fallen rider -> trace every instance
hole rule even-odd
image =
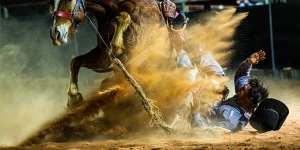
[[[234,131],[238,131],[245,127],[249,123],[256,129],[263,132],[273,130],[278,130],[282,125],[288,114],[288,108],[281,102],[275,99],[266,99],[268,96],[268,91],[258,79],[254,79],[250,77],[251,66],[266,58],[265,57],[265,51],[260,51],[253,54],[250,57],[240,64],[238,71],[236,72],[235,79],[236,95],[226,100],[227,96],[229,92],[226,86],[222,90],[218,89],[216,92],[222,95],[222,100],[212,107],[205,118],[200,115],[199,108],[199,104],[195,102],[197,98],[197,91],[202,92],[197,89],[187,93],[186,100],[190,102],[192,108],[191,117],[191,125],[195,127],[206,127],[211,125],[215,125]],[[225,74],[222,68],[219,64],[210,54],[203,52],[199,49],[200,55],[195,59],[191,59],[185,49],[185,37],[184,32],[188,20],[183,13],[176,13],[176,6],[170,0],[164,0],[160,5],[164,16],[169,28],[170,37],[173,50],[175,53],[177,65],[178,68],[185,68],[184,72],[187,74],[188,79],[192,82],[196,81],[198,76],[208,76],[222,79]],[[221,81],[215,80],[217,85],[222,85]]]
[[[254,53],[248,58],[240,64],[236,72],[234,79],[235,90],[236,94],[232,97],[226,100],[220,101],[213,106],[207,113],[205,118],[201,116],[199,112],[194,113],[193,122],[195,126],[202,127],[206,127],[210,125],[214,125],[228,129],[231,131],[238,131],[242,129],[246,126],[249,121],[251,115],[255,109],[261,101],[268,97],[268,89],[264,87],[261,81],[257,79],[250,76],[250,72],[253,65],[265,59],[265,52],[261,50],[261,51]]]
[[[229,130],[233,132],[239,131],[243,129],[248,123],[259,132],[265,132],[273,130],[279,130],[283,124],[289,114],[289,110],[287,106],[282,102],[273,98],[268,98],[269,93],[267,88],[264,87],[261,81],[250,76],[250,72],[253,65],[265,59],[265,52],[261,50],[253,54],[248,58],[240,64],[234,78],[235,90],[236,94],[232,97],[228,99],[217,102],[207,113],[203,118],[199,112],[194,113],[193,116],[192,123],[198,127],[218,126]]]

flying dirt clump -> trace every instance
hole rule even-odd
[[[84,101],[82,105],[72,110],[67,111],[59,117],[47,123],[37,132],[33,134],[28,138],[18,145],[26,145],[37,144],[43,142],[51,141],[56,142],[61,142],[78,138],[88,138],[94,135],[94,136],[101,133],[98,128],[93,127],[97,124],[89,124],[89,121],[94,119],[95,115],[99,114],[101,106],[102,106],[109,102],[114,101],[116,94],[119,89],[118,87],[115,87],[102,92],[95,97],[91,97],[88,101]]]

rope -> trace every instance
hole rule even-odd
[[[148,98],[147,97],[139,83],[135,80],[133,76],[131,76],[122,62],[112,53],[110,51],[111,48],[107,45],[96,26],[90,18],[90,17],[86,15],[89,21],[93,28],[96,32],[105,46],[107,47],[106,51],[109,55],[109,56],[113,63],[117,65],[125,76],[128,82],[133,86],[135,90],[141,98],[142,104],[147,113],[149,114],[151,118],[150,123],[151,126],[156,125],[160,127],[168,133],[170,133],[174,130],[170,127],[163,121],[162,116],[160,112],[158,107],[154,105],[153,100],[152,100]]]

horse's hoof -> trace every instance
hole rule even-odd
[[[67,104],[68,108],[74,108],[78,106],[83,102],[83,98],[81,94],[79,93],[78,93],[74,95],[69,95],[68,103]]]

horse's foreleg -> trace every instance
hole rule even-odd
[[[68,107],[71,107],[82,102],[83,98],[78,88],[78,77],[79,71],[81,67],[85,67],[89,69],[91,69],[97,72],[106,72],[111,71],[110,66],[110,62],[109,58],[105,52],[101,51],[101,48],[98,48],[98,47],[83,55],[73,58],[70,65],[70,80],[68,92],[69,97],[68,102]]]
[[[83,56],[78,56],[74,58],[73,58],[70,65],[70,80],[68,92],[69,99],[68,100],[68,107],[71,107],[81,102],[82,102],[83,99],[81,94],[79,93],[78,84],[78,75],[80,68],[81,67],[83,62],[82,57]]]

